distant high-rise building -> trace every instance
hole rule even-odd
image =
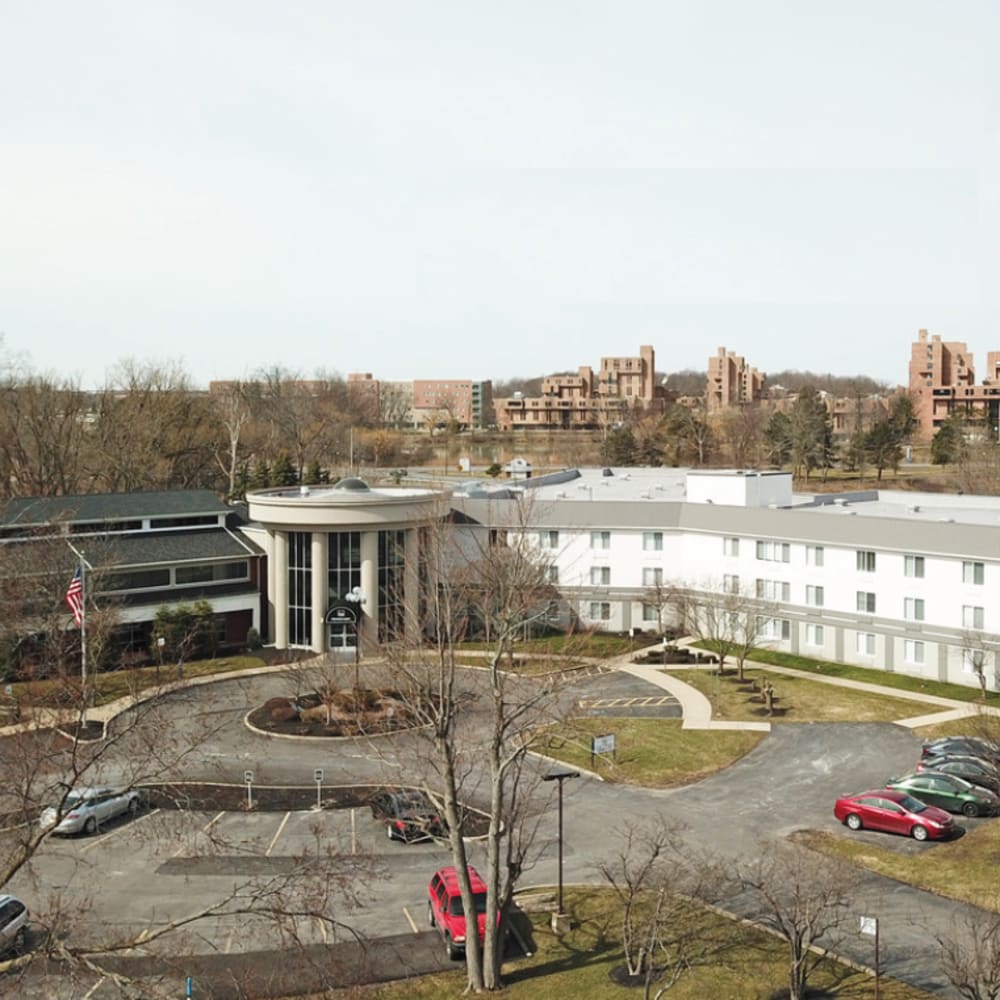
[[[734,354],[723,347],[718,347],[716,356],[709,357],[705,396],[706,406],[710,412],[730,407],[756,403],[764,397],[765,375],[747,364],[745,358]]]

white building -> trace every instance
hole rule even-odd
[[[806,495],[793,494],[790,474],[777,472],[596,469],[566,472],[499,488],[481,484],[453,498],[452,505],[485,528],[510,528],[524,523],[552,564],[552,579],[584,623],[616,631],[657,629],[658,610],[649,604],[650,588],[660,583],[716,592],[728,589],[757,595],[778,607],[777,617],[764,623],[770,648],[969,685],[978,684],[974,662],[982,663],[991,689],[999,685],[994,652],[1000,635],[1000,498],[884,491]]]

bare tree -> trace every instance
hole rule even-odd
[[[231,499],[237,495],[236,481],[240,460],[241,437],[244,429],[250,421],[251,413],[245,385],[238,381],[224,385],[223,389],[212,397],[216,414],[226,433],[224,442],[220,440],[221,447],[216,451],[215,458],[228,483],[227,497]]]
[[[721,898],[725,893],[726,880],[718,863],[694,857],[684,849],[680,826],[662,817],[648,825],[626,824],[619,832],[619,848],[613,860],[599,865],[599,870],[614,892],[621,909],[621,936],[628,977],[644,986],[644,1000],[657,1000],[672,988],[691,968],[717,959],[724,945],[704,904]]]
[[[989,680],[993,679],[995,685],[997,681],[995,668],[996,660],[996,645],[990,642],[987,633],[969,629],[962,633],[960,648],[964,667],[973,672],[979,685],[984,704],[988,696]]]
[[[940,951],[941,969],[944,975],[963,1000],[1000,1000],[1000,917],[995,908],[993,912],[984,911],[959,918],[949,932],[934,935]]]
[[[785,845],[764,845],[757,856],[738,865],[735,871],[735,880],[741,891],[741,907],[751,919],[773,932],[785,941],[788,949],[789,1000],[805,1000],[810,977],[824,957],[823,949],[836,949],[853,914],[850,906],[857,879],[852,869],[802,848]]]

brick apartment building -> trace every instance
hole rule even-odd
[[[652,412],[661,412],[665,409],[666,391],[656,384],[654,348],[646,345],[641,347],[638,356],[603,357],[597,373],[589,366],[581,366],[576,375],[551,375],[544,378],[540,397],[528,397],[518,394],[508,398],[495,400],[496,424],[500,431],[528,429],[588,429],[597,427],[619,418],[631,407]]]
[[[987,374],[981,385],[976,384],[973,357],[964,342],[944,342],[939,335],[920,329],[917,340],[912,344],[909,368],[909,385],[920,437],[930,438],[948,416],[957,412],[984,419],[995,435],[1000,422],[1000,352],[988,352],[987,357]]]
[[[708,363],[705,398],[707,409],[712,412],[734,406],[757,403],[764,398],[766,376],[755,368],[749,366],[744,358],[729,351],[723,347],[719,347],[716,355],[709,358]]]

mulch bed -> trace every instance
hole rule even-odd
[[[326,709],[322,705],[320,697],[314,693],[289,698],[275,698],[253,710],[248,717],[249,723],[259,730],[280,735],[333,738],[379,736],[412,728],[414,724],[414,712],[398,691],[361,689],[358,693],[346,688],[337,693],[331,704],[331,721],[326,721]],[[306,713],[318,716],[313,718],[302,718]]]

